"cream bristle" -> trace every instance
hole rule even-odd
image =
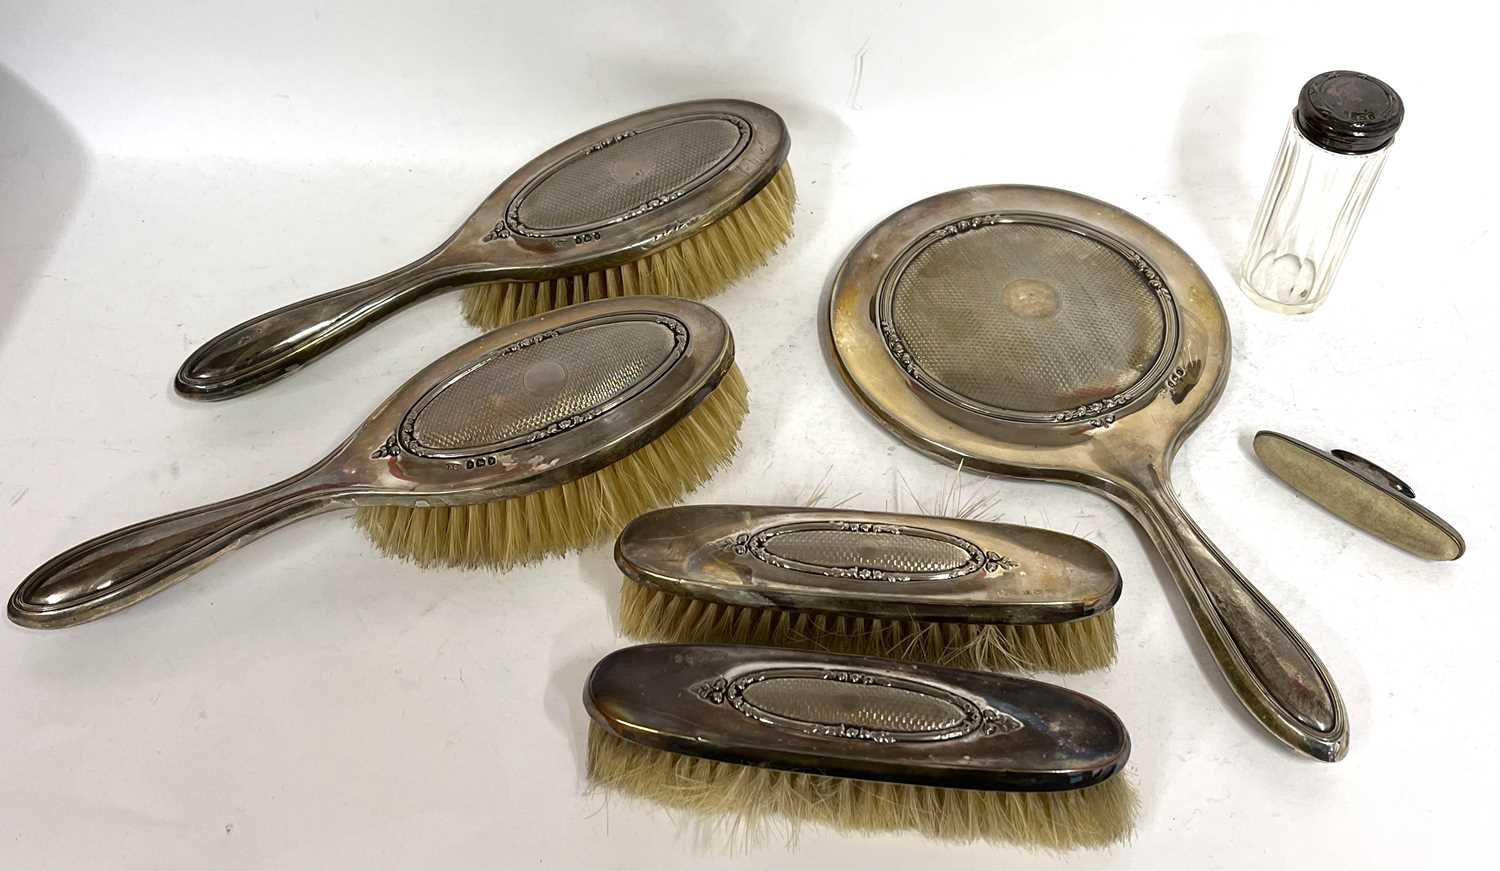
[[[718,386],[700,405],[654,441],[610,465],[571,482],[510,499],[467,506],[422,508],[399,506],[359,508],[355,520],[381,552],[424,565],[487,566],[505,568],[582,548],[618,531],[630,519],[649,510],[674,503],[728,462],[738,446],[738,429],[748,409],[748,388],[737,367],[731,367]]]
[[[700,815],[708,825],[726,832],[731,847],[737,839],[749,846],[778,831],[791,841],[804,821],[855,832],[914,831],[930,837],[957,842],[992,841],[1058,850],[1080,847],[1103,847],[1126,839],[1132,829],[1137,799],[1130,782],[1120,773],[1094,786],[1058,792],[1000,792],[875,782],[736,765],[657,750],[626,742],[591,723],[588,744],[588,776],[594,785]]]
[[[1029,625],[947,623],[811,613],[718,604],[671,593],[624,578],[620,598],[620,621],[623,634],[639,640],[702,643],[722,642],[763,645],[896,658],[962,668],[1003,671],[1023,670],[1074,673],[1106,667],[1114,662],[1117,650],[1113,611],[1066,623]]]
[[[713,295],[766,262],[791,234],[795,201],[795,185],[789,165],[784,164],[768,184],[751,199],[697,233],[635,261],[592,272],[561,276],[549,280],[520,282],[492,282],[466,287],[463,296],[463,314],[471,323],[486,329],[493,329],[540,313],[591,300],[647,294],[701,299]]]

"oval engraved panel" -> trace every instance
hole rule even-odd
[[[739,711],[766,725],[807,734],[888,743],[912,741],[939,741],[962,737],[978,730],[989,736],[1021,728],[1020,722],[1006,714],[983,707],[942,687],[914,680],[842,669],[774,668],[754,671],[727,682],[714,682],[698,689],[699,696],[715,704],[726,700]]]
[[[490,354],[421,398],[404,417],[400,432],[401,447],[418,456],[442,458],[465,457],[541,440],[593,420],[647,388],[680,358],[688,343],[685,325],[670,317],[639,314],[593,320],[534,335]]]
[[[948,580],[985,568],[989,557],[979,546],[953,535],[912,526],[839,521],[813,521],[776,525],[755,534],[745,545],[748,552],[763,561],[785,569],[828,576],[899,582],[917,580]]]
[[[626,132],[566,158],[523,188],[506,212],[511,231],[523,235],[545,237],[576,234],[632,218],[673,201],[719,173],[749,144],[750,126],[743,119],[725,115],[697,116],[671,120],[643,130]]]
[[[753,709],[789,720],[828,725],[837,724],[898,734],[919,733],[949,730],[962,725],[965,719],[965,710],[940,697],[910,690],[874,684],[854,684],[807,677],[772,677],[746,687],[743,693],[744,703]]]

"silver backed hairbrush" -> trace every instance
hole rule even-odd
[[[368,281],[288,305],[235,326],[201,346],[179,367],[174,388],[186,398],[218,401],[251,391],[292,373],[397,310],[440,291],[465,287],[464,315],[486,330],[565,305],[596,299],[647,294],[700,298],[712,294],[762,263],[790,235],[795,191],[786,159],[790,140],[783,120],[769,108],[749,101],[720,99],[680,103],[635,113],[576,135],[539,155],[502,182],[447,241],[415,262]]]
[[[583,693],[591,720],[587,771],[593,784],[699,814],[750,835],[767,824],[794,828],[804,820],[857,831],[908,830],[955,841],[993,840],[1056,848],[1105,845],[1126,837],[1132,824],[1135,797],[1121,773],[1131,751],[1127,730],[1112,710],[1088,697],[1044,682],[878,658],[738,645],[643,645],[613,652],[595,665]]]
[[[734,452],[745,406],[745,385],[733,363],[733,341],[727,325],[711,308],[686,300],[643,297],[587,303],[530,319],[477,338],[432,363],[401,387],[332,453],[306,471],[254,493],[126,527],[69,549],[32,572],[9,599],[9,616],[15,623],[38,628],[60,627],[95,619],[155,594],[226,552],[287,523],[334,508],[357,507],[360,523],[384,552],[424,563],[506,566],[585,545],[616,531],[625,518],[670,502],[705,479]]]
[[[852,510],[731,505],[689,505],[654,510],[628,523],[616,541],[615,560],[625,576],[619,613],[624,634],[644,640],[754,643],[883,656],[982,669],[1034,669],[1073,672],[1110,665],[1116,650],[1112,608],[1122,592],[1119,571],[1105,552],[1082,539],[1049,530],[974,520]]]

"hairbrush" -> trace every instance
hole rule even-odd
[[[358,521],[383,552],[424,563],[505,566],[582,546],[614,532],[628,517],[669,502],[703,481],[733,453],[746,404],[746,386],[733,364],[733,341],[725,321],[703,304],[658,296],[590,302],[519,322],[471,341],[429,365],[402,386],[330,455],[302,473],[254,493],[126,527],[72,548],[32,571],[10,598],[9,615],[15,623],[38,628],[60,627],[95,619],[155,594],[235,547],[294,520],[340,507],[358,508]]]
[[[1118,569],[1104,551],[1082,539],[1044,529],[974,520],[854,510],[733,505],[689,505],[652,510],[628,523],[617,538],[614,557],[624,576],[619,617],[624,634],[642,640],[765,644],[908,659],[966,668],[1074,672],[1111,665],[1116,654],[1113,609],[1122,589]]]
[[[1054,848],[1108,845],[1129,835],[1136,801],[1129,782],[1119,773],[1129,757],[1129,734],[1113,711],[1089,697],[1044,682],[878,658],[737,645],[643,645],[613,652],[595,665],[583,693],[591,720],[587,769],[594,785],[696,813],[750,837],[777,824],[792,832],[805,820],[854,831],[910,830],[954,841],[991,840]]]
[[[466,286],[464,313],[486,330],[566,305],[596,299],[649,294],[699,298],[713,294],[763,262],[790,235],[795,192],[786,158],[790,141],[782,118],[765,106],[741,100],[703,100],[660,107],[621,118],[575,136],[541,154],[503,181],[445,243],[413,263],[371,280],[285,306],[231,328],[198,348],[179,368],[174,387],[184,397],[215,401],[248,392],[292,373],[402,307],[440,291]]]

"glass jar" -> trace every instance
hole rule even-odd
[[[1351,241],[1405,112],[1402,101],[1391,87],[1371,76],[1351,71],[1332,71],[1316,76],[1304,86],[1287,127],[1255,221],[1238,277],[1241,288],[1259,305],[1285,313],[1306,313],[1324,301]]]

